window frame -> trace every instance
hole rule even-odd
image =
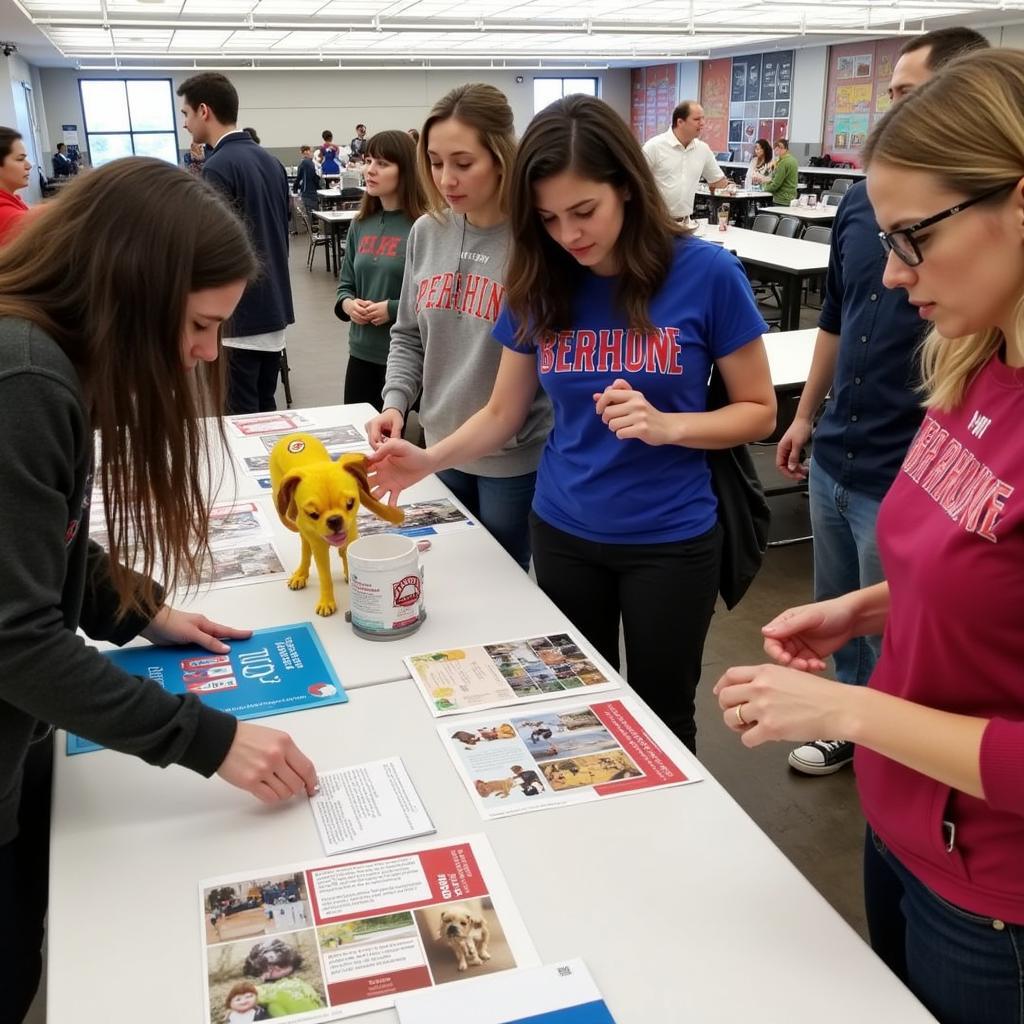
[[[82,112],[86,147],[91,165],[95,166],[91,141],[92,136],[128,136],[132,155],[137,155],[136,144],[136,136],[166,135],[171,137],[176,156],[175,165],[180,165],[180,150],[178,142],[178,129],[174,98],[174,82],[170,76],[134,77],[102,76],[104,77],[78,77],[79,96]],[[90,131],[85,94],[85,84],[94,82],[117,82],[123,85],[125,96],[125,107],[128,119],[128,129],[119,131]],[[167,83],[170,112],[170,128],[165,130],[136,130],[133,125],[128,82],[163,82]]]
[[[568,76],[546,75],[536,75],[532,78],[534,115],[542,108],[537,109],[536,86],[537,81],[559,82],[561,87],[560,99],[566,97],[565,82],[571,82],[588,81],[593,82],[594,90],[592,94],[585,94],[600,98],[601,92],[601,77],[596,75],[581,75]]]

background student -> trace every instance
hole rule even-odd
[[[729,447],[770,434],[775,418],[775,400],[761,335],[766,328],[740,263],[722,248],[687,236],[669,215],[644,155],[628,128],[607,104],[594,98],[574,95],[552,104],[534,118],[521,142],[513,173],[511,209],[514,244],[508,275],[508,306],[494,333],[505,347],[495,385],[486,406],[454,433],[423,451],[403,441],[390,440],[373,455],[376,492],[396,494],[430,472],[498,450],[518,433],[534,401],[538,380],[553,401],[554,423],[541,462],[531,517],[531,536],[538,584],[613,666],[619,666],[619,622],[623,622],[629,682],[689,747],[695,749],[694,696],[700,675],[702,651],[720,581],[721,532],[704,449]],[[714,365],[722,375],[731,401],[723,408],[707,412],[707,381]]]
[[[32,166],[21,134],[13,129],[0,126],[0,245],[13,236],[20,226],[19,222],[29,211],[29,207],[16,192],[28,186]]]
[[[308,146],[301,146],[300,151],[300,163],[297,168],[296,179],[292,187],[293,193],[300,195],[308,219],[312,222],[313,211],[318,207],[319,198],[317,192],[320,187],[320,178],[312,158],[312,149]]]
[[[489,84],[468,84],[452,90],[435,105],[424,124],[419,147],[420,169],[435,211],[417,221],[410,233],[398,316],[392,330],[381,414],[366,425],[372,446],[401,435],[407,411],[421,394],[419,414],[428,445],[445,439],[488,402],[502,352],[492,333],[504,300],[509,237],[508,214],[509,176],[515,151],[512,111],[503,93]],[[493,448],[457,462],[440,474],[442,480],[525,569],[530,561],[528,517],[542,445],[552,422],[549,402],[535,382],[531,401],[520,430],[499,452]]]
[[[1024,398],[1024,52],[982,50],[957,60],[891,110],[872,132],[865,150],[868,190],[886,249],[885,286],[902,289],[933,328],[921,350],[926,416],[879,511],[877,533],[886,582],[781,614],[764,628],[766,653],[778,664],[731,668],[716,685],[725,721],[749,746],[813,735],[854,740],[857,784],[868,825],[864,866],[866,908],[872,946],[943,1024],[999,1024],[1019,1018],[1024,995],[1020,950],[1024,947],[1024,772],[1024,631],[1019,626],[1024,597],[1024,450],[1020,442]],[[881,657],[866,688],[812,676],[852,637],[884,633]]]
[[[390,326],[396,318],[406,262],[406,247],[413,224],[426,210],[426,198],[417,175],[415,145],[406,132],[392,130],[377,134],[367,141],[365,170],[366,190],[357,217],[348,231],[334,313],[342,320],[352,322],[348,337],[350,357],[345,371],[344,404],[366,402],[381,410],[391,333]]]
[[[207,369],[219,356],[219,327],[230,315],[258,266],[244,227],[213,189],[161,160],[127,158],[80,177],[0,252],[0,426],[5,446],[0,516],[0,866],[7,910],[0,925],[0,959],[5,965],[4,1020],[21,1021],[38,983],[46,897],[52,731],[54,725],[159,766],[178,764],[206,776],[216,773],[267,802],[315,791],[315,769],[284,732],[237,720],[202,704],[195,696],[170,694],[152,680],[132,677],[75,634],[79,626],[93,639],[123,644],[139,634],[158,644],[197,643],[216,653],[228,650],[219,637],[242,638],[249,633],[171,608],[151,574],[158,560],[170,580],[195,584],[208,549],[204,479],[206,435],[201,418],[218,412],[218,376]],[[88,538],[93,487],[101,492],[110,542],[109,554]],[[93,432],[99,439],[94,478]]]

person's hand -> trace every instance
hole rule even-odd
[[[796,417],[777,444],[776,465],[781,474],[791,480],[800,481],[807,479],[808,475],[806,466],[801,462],[802,454],[811,438],[812,428],[810,420],[802,417]]]
[[[713,687],[723,713],[723,721],[731,730],[740,734],[744,746],[753,747],[770,740],[806,741],[810,737],[824,736],[842,738],[847,727],[849,706],[859,688],[776,665],[731,667]]]
[[[400,439],[404,423],[404,415],[395,408],[388,408],[368,422],[365,426],[371,447],[376,450],[389,439]]]
[[[372,303],[368,303],[364,300],[355,298],[348,298],[343,301],[342,306],[343,310],[353,323],[364,325],[370,322],[368,316],[367,307],[372,306]]]
[[[217,773],[227,782],[250,793],[268,804],[303,794],[313,796],[319,790],[315,766],[299,749],[288,733],[247,722],[238,722],[234,740]]]
[[[380,501],[384,501],[387,494],[389,504],[395,506],[401,492],[435,471],[430,452],[399,438],[386,441],[368,457],[369,469],[368,476],[372,495]]]
[[[252,634],[251,630],[235,628],[217,623],[200,614],[180,611],[165,605],[156,614],[140,635],[157,645],[172,645],[197,644],[215,653],[224,654],[231,649],[219,638],[236,639],[248,639]]]
[[[602,392],[594,394],[595,411],[612,432],[620,439],[636,438],[655,446],[672,442],[667,415],[654,408],[639,391],[634,390],[625,380],[617,379]]]
[[[381,326],[389,322],[390,319],[387,300],[383,300],[378,302],[365,302],[364,307],[364,313],[369,323],[376,326]]]
[[[849,594],[842,597],[788,609],[762,627],[765,653],[775,662],[801,671],[824,671],[828,656],[841,648],[855,636],[855,616]]]

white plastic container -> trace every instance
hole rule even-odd
[[[407,636],[419,628],[426,614],[423,602],[423,573],[416,540],[395,534],[381,534],[357,539],[347,549],[350,584],[350,612],[353,629],[359,635],[369,639],[386,640]]]

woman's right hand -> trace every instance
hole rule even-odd
[[[857,616],[853,593],[844,596],[786,610],[762,628],[765,653],[778,664],[802,671],[825,671],[827,657],[841,648],[855,636]]]
[[[389,439],[400,439],[404,425],[404,415],[395,408],[388,408],[368,422],[365,427],[371,447],[376,450]]]
[[[272,803],[299,795],[313,796],[318,790],[317,772],[311,760],[302,753],[288,734],[282,731],[246,722],[238,722],[234,740],[217,772],[225,781],[250,793],[266,803]]]
[[[436,469],[430,452],[401,439],[391,439],[382,444],[367,458],[370,467],[369,476],[372,496],[383,502],[388,494],[388,503],[395,506],[401,492],[426,477]]]

